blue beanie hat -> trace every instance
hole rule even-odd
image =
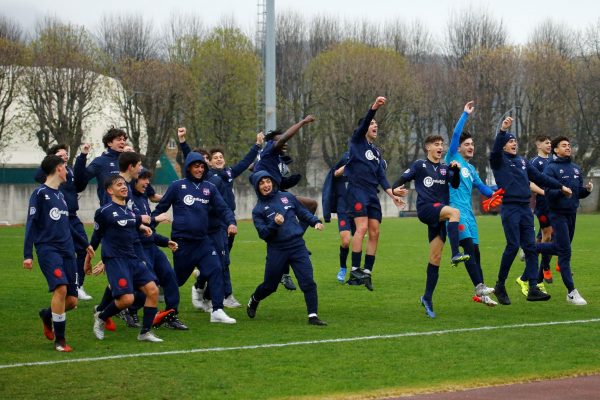
[[[508,141],[512,140],[510,139],[515,139],[516,141],[516,137],[512,134],[513,133],[507,132],[504,134],[502,146],[504,147]]]

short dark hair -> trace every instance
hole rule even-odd
[[[537,135],[535,139],[536,142],[543,142],[547,140],[551,140],[550,136],[546,135]]]
[[[64,150],[68,152],[68,148],[66,144],[57,144],[52,146],[47,150],[46,154],[49,155],[56,155],[56,153],[60,150]]]
[[[105,148],[108,148],[108,144],[118,137],[122,137],[127,140],[127,134],[124,130],[112,127],[107,132],[102,138],[102,142],[103,142]]]
[[[58,156],[54,155],[47,155],[43,160],[41,164],[41,168],[44,173],[48,176],[52,174],[56,171],[56,167],[59,165],[64,164],[64,162],[62,158]]]
[[[212,159],[213,155],[216,153],[220,153],[223,155],[225,154],[224,149],[221,147],[214,147],[209,150],[210,159]]]
[[[200,154],[206,157],[206,156],[210,157],[210,153],[206,150],[203,148],[198,148],[200,147],[193,149],[192,151]]]
[[[104,181],[104,189],[106,190],[119,180],[121,180],[125,181],[125,179],[120,175],[116,174],[112,174],[108,176],[107,176]]]
[[[425,145],[439,141],[444,141],[443,137],[439,135],[430,135],[425,138],[424,145]]]
[[[142,159],[140,154],[133,152],[124,152],[119,155],[118,161],[119,163],[119,171],[122,172],[128,171],[127,170],[130,165],[136,166]]]
[[[269,141],[274,139],[274,137],[282,134],[283,133],[282,130],[278,129],[274,129],[276,130],[269,130],[265,136],[265,141]]]
[[[470,139],[472,138],[472,134],[470,132],[466,131],[465,131],[461,133],[459,140],[459,145],[463,143],[465,140]]]
[[[552,138],[551,145],[552,153],[555,154],[554,148],[555,149],[562,141],[566,141],[570,143],[570,139],[568,137],[564,136],[559,136],[553,139]]]

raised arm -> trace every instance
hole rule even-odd
[[[446,157],[447,160],[454,154],[458,151],[460,139],[460,136],[463,131],[464,126],[469,116],[474,110],[474,101],[470,101],[464,106],[464,110],[454,129],[451,140]]]
[[[512,124],[513,119],[511,117],[507,117],[502,123],[501,130],[497,134],[489,158],[492,169],[498,169],[502,165],[503,157],[503,148],[505,143],[504,139],[506,135],[508,130]]]
[[[284,144],[297,134],[300,129],[304,126],[311,123],[315,120],[314,116],[308,115],[297,123],[288,128],[284,134],[278,139],[274,146],[276,151],[280,151]]]
[[[231,167],[232,174],[232,178],[234,179],[248,169],[251,164],[253,163],[256,158],[264,140],[264,134],[261,132],[257,134],[257,139],[256,143],[252,145],[250,149],[243,159],[238,162],[238,163]]]
[[[378,108],[384,105],[387,101],[385,97],[378,96],[375,101],[371,107],[366,114],[361,123],[355,130],[352,136],[351,141],[355,143],[365,139],[364,137],[368,130],[370,124],[375,115]]]

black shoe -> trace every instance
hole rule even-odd
[[[318,316],[312,316],[314,317],[309,317],[308,322],[308,324],[318,326],[327,326],[327,324],[326,322],[319,319]]]
[[[365,276],[362,280],[365,286],[369,291],[373,291],[371,276],[370,274],[365,274]]]
[[[171,329],[178,330],[186,330],[190,329],[183,323],[179,320],[178,315],[177,313],[173,313],[168,315],[167,315],[164,320],[163,326],[164,326]]]
[[[131,321],[131,325],[128,324],[127,326],[129,327],[136,328],[141,328],[141,325],[138,317],[137,312],[133,313],[130,312]]]
[[[249,317],[249,318],[253,318],[255,317],[257,308],[259,304],[259,301],[255,300],[253,295],[252,295],[249,300],[246,310]]]
[[[364,273],[362,269],[358,268],[356,269],[352,269],[350,272],[350,278],[351,280],[353,278],[361,281],[368,275]]]
[[[496,283],[496,285],[494,289],[494,293],[497,298],[498,302],[503,305],[510,305],[511,303],[504,284]]]
[[[527,297],[527,301],[546,301],[550,299],[551,295],[548,294],[541,291],[537,286],[532,286],[534,287],[530,287],[528,293]]]
[[[281,284],[288,290],[292,291],[297,289],[290,275],[288,274],[284,274],[281,279]]]

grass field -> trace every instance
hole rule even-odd
[[[23,227],[0,227],[0,348],[0,398],[114,398],[211,399],[234,398],[251,399],[305,397],[373,398],[422,391],[440,390],[600,372],[600,347],[596,344],[600,330],[600,295],[598,230],[600,215],[579,216],[573,251],[574,281],[589,305],[581,308],[565,303],[566,290],[558,275],[548,289],[554,298],[544,303],[527,303],[514,282],[524,266],[516,260],[506,286],[514,304],[489,308],[471,301],[472,287],[464,267],[450,269],[446,251],[434,300],[438,319],[427,319],[417,300],[423,291],[427,261],[426,228],[414,218],[386,219],[383,224],[374,275],[374,292],[338,284],[335,278],[338,268],[337,226],[328,223],[324,232],[309,231],[306,239],[312,255],[320,302],[319,316],[330,324],[323,328],[308,326],[302,292],[279,291],[261,303],[256,319],[249,321],[243,308],[227,311],[239,321],[233,327],[209,323],[209,315],[193,310],[190,303],[190,281],[182,289],[181,317],[191,328],[187,332],[160,329],[158,333],[166,342],[155,344],[136,341],[137,331],[118,322],[117,332],[107,332],[104,342],[96,340],[92,332],[92,308],[106,284],[106,277],[88,277],[84,287],[96,298],[90,302],[80,302],[78,309],[68,314],[67,337],[75,352],[66,355],[55,352],[51,343],[44,338],[37,311],[50,302],[45,282],[37,264],[31,272],[22,269]],[[250,222],[241,222],[232,257],[232,276],[236,298],[244,303],[263,276],[265,248]],[[479,217],[483,267],[489,286],[494,284],[504,240],[499,217]],[[88,359],[92,360],[29,366],[10,366],[19,363]],[[151,356],[96,359],[109,356],[135,355],[156,352]],[[268,344],[291,344],[278,347],[250,347]],[[333,339],[363,338],[359,340],[332,341]],[[571,321],[575,323],[548,324]]]

